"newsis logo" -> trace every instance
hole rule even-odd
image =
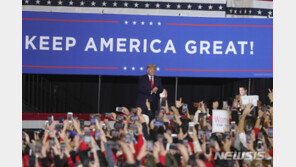
[[[263,160],[264,158],[264,154],[266,153],[262,152],[216,152],[215,155],[215,160],[243,160],[247,159],[254,160]]]

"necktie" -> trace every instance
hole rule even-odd
[[[151,89],[153,89],[153,80],[151,75],[150,79]]]

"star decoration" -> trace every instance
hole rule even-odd
[[[71,1],[73,0],[69,1],[69,5],[72,6],[73,6],[73,1]]]
[[[272,15],[272,11],[270,11],[269,10],[268,15]]]
[[[155,69],[158,71],[161,69],[158,67]]]
[[[249,14],[253,13],[252,12],[252,10],[249,10]]]
[[[256,12],[260,15],[263,13],[261,12],[263,11],[259,10]]]
[[[239,13],[241,14],[242,12],[240,9]]]
[[[128,7],[128,3],[126,1],[124,4],[124,7]]]
[[[247,12],[246,8],[244,11],[245,15]]]
[[[168,3],[166,6],[166,8],[170,8],[171,5]]]
[[[208,6],[209,10],[212,10],[213,6],[211,5]]]
[[[122,68],[125,70],[127,70],[127,67],[125,66]]]
[[[202,9],[203,6],[200,4],[198,5],[198,9]]]
[[[156,23],[158,24],[159,27],[161,24],[161,22]]]
[[[180,9],[181,7],[181,5],[179,3],[177,6],[177,9]]]
[[[221,4],[219,7],[219,10],[222,10],[223,8],[223,6]]]
[[[96,2],[92,1],[91,4],[93,6],[95,6]]]
[[[58,5],[62,5],[63,2],[60,0],[59,2],[58,0]]]
[[[106,1],[102,2],[102,6],[106,6],[108,4],[105,2]]]
[[[147,2],[145,5],[146,8],[149,8],[149,4]]]
[[[146,23],[143,21],[142,20],[141,25],[144,25]]]
[[[25,4],[29,4],[29,0],[25,0]]]
[[[140,67],[140,70],[143,71],[143,67]]]
[[[117,3],[115,1],[113,4],[113,7],[117,7]]]
[[[192,6],[190,4],[186,7],[189,9],[191,9]]]
[[[47,5],[51,5],[51,1],[49,0],[47,1]]]
[[[128,24],[128,21],[123,22],[126,24]]]
[[[149,25],[153,25],[153,21],[152,23],[150,20]]]
[[[232,9],[228,10],[231,12],[229,13],[232,13]]]
[[[40,0],[36,0],[36,4],[40,4]]]
[[[237,10],[234,10],[235,15],[237,12]]]
[[[135,69],[134,65],[132,68],[133,72]]]
[[[138,5],[140,4],[136,3],[135,2],[134,7],[138,8]]]
[[[133,25],[136,25],[136,21],[133,21]]]
[[[160,6],[160,4],[158,2],[156,5],[156,8],[159,8]]]
[[[82,1],[80,2],[80,6],[84,6],[84,3],[86,2]]]

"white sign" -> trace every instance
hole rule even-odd
[[[257,106],[257,103],[259,99],[259,96],[257,95],[250,95],[248,96],[242,96],[241,95],[242,105],[247,106],[245,105],[252,104],[253,106]]]
[[[218,132],[223,133],[224,133],[224,129],[229,127],[229,112],[225,110],[213,110],[212,113],[212,133]]]

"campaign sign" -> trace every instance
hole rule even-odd
[[[272,53],[272,36],[273,24],[272,19],[216,18],[183,17],[171,16],[120,15],[110,14],[61,13],[47,12],[33,12],[23,11],[22,20],[22,61],[23,73],[46,74],[68,74],[91,75],[122,75],[137,76],[145,74],[147,64],[153,64],[157,65],[156,72],[157,76],[190,77],[216,77],[239,78],[273,78]]]
[[[213,110],[212,113],[212,133],[218,132],[223,133],[224,133],[224,129],[229,127],[229,112],[225,110]]]

